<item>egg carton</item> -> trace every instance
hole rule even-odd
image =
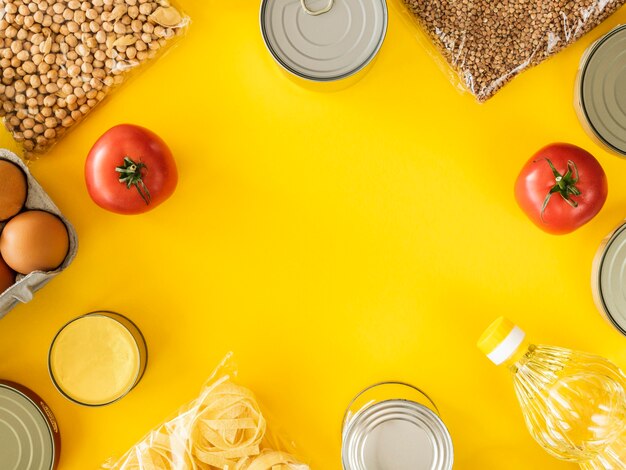
[[[69,249],[68,254],[60,267],[52,271],[34,271],[26,275],[18,274],[15,284],[0,294],[0,318],[2,318],[20,302],[26,303],[32,300],[34,294],[56,276],[68,267],[76,256],[78,244],[77,235],[73,227],[63,215],[44,190],[30,173],[28,168],[18,156],[5,149],[0,149],[0,159],[9,161],[19,166],[26,175],[28,184],[28,194],[24,209],[34,209],[47,211],[58,216],[66,226],[69,236]],[[4,221],[0,226],[0,230],[4,228]]]

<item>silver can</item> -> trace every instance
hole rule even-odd
[[[386,34],[388,14],[385,0],[262,0],[260,12],[260,23],[262,36],[269,51],[277,63],[292,75],[314,82],[332,82],[353,76],[364,70],[377,54],[383,43]]]
[[[608,150],[622,157],[626,157],[626,53],[626,24],[617,27],[591,45],[583,55],[580,64],[575,87],[575,108],[580,121],[590,137]]]
[[[626,223],[623,223],[603,240],[597,252],[593,262],[591,278],[593,298],[598,309],[603,316],[608,321],[623,334],[626,335]]]
[[[54,470],[58,468],[61,448],[61,439],[58,425],[54,415],[46,403],[33,391],[17,383],[0,379],[0,468],[15,470]]]
[[[342,433],[342,462],[344,470],[451,470],[453,463],[453,447],[450,433],[441,419],[436,405],[423,391],[411,385],[400,382],[384,382],[369,387],[357,395],[350,404],[344,418]]]

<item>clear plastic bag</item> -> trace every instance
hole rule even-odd
[[[540,63],[569,45],[598,25],[626,2],[626,0],[513,0],[495,1],[491,0],[396,0],[418,24],[451,66],[462,87],[470,92],[481,102],[488,99],[520,72]]]
[[[0,0],[0,113],[7,128],[29,158],[45,152],[85,117],[134,71],[161,54],[177,38],[183,35],[190,20],[167,0],[52,0],[40,1],[18,0]]]
[[[296,470],[310,470],[309,466],[294,456],[294,446],[281,436],[270,431],[253,393],[248,389],[235,383],[237,370],[230,352],[215,370],[197,398],[183,407],[177,416],[153,430],[119,459],[111,459],[102,465],[102,469],[115,470]]]

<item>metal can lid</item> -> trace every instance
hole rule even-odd
[[[261,7],[260,20],[263,37],[269,50],[277,62],[290,72],[305,79],[316,81],[331,81],[345,78],[357,72],[367,65],[375,56],[380,48],[385,37],[387,25],[387,9],[385,0],[264,0]]]
[[[8,382],[0,382],[0,460],[2,467],[15,470],[51,470],[57,467],[59,446],[58,428],[49,409],[37,395],[24,387]]]
[[[596,137],[609,147],[618,153],[626,155],[626,24],[614,29],[591,46],[583,61],[580,82],[580,102],[584,116]]]
[[[597,265],[594,269],[594,278],[593,282],[594,292],[599,307],[611,323],[619,329],[622,333],[626,335],[626,223],[618,228],[602,246],[598,252]]]
[[[373,404],[354,415],[344,430],[342,452],[343,466],[345,470],[383,470],[392,468],[396,470],[451,470],[453,462],[453,448],[450,434],[438,415],[425,406],[408,400],[392,399]]]

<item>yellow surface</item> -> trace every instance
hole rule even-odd
[[[50,370],[60,388],[69,396],[78,402],[94,405],[109,403],[119,398],[133,386],[139,374],[139,348],[132,334],[119,321],[103,316],[87,316],[75,320],[62,329],[54,341],[50,351]]]
[[[20,306],[0,322],[0,377],[21,382],[41,394],[57,414],[63,435],[62,470],[86,470],[125,450],[150,429],[196,395],[206,377],[229,349],[237,354],[242,383],[254,389],[285,430],[312,456],[319,470],[339,470],[341,416],[353,395],[366,386],[384,379],[404,380],[423,388],[434,398],[454,438],[457,470],[576,469],[573,465],[552,460],[527,434],[506,369],[494,367],[475,346],[480,334],[495,317],[505,314],[536,341],[596,352],[626,368],[626,339],[602,319],[593,304],[589,282],[592,258],[601,240],[626,216],[626,163],[595,145],[581,129],[572,106],[572,91],[579,57],[592,40],[626,19],[624,8],[576,45],[515,80],[484,106],[457,92],[415,38],[415,30],[392,8],[387,39],[373,68],[359,83],[338,93],[310,92],[287,78],[267,54],[258,31],[258,1],[181,1],[194,20],[190,34],[174,51],[129,84],[44,158],[32,164],[32,172],[79,231],[80,249],[74,264],[26,305]],[[126,313],[146,335],[150,354],[146,377],[128,397],[109,407],[90,409],[70,403],[55,390],[47,375],[46,358],[52,336],[68,319],[100,308]],[[88,150],[103,131],[123,121],[150,127],[170,144],[179,165],[180,185],[172,199],[148,215],[129,217],[106,213],[90,201],[83,181],[83,163]],[[610,191],[605,208],[589,225],[561,238],[540,232],[519,210],[513,198],[513,181],[528,156],[552,140],[578,144],[595,154],[608,174]]]

